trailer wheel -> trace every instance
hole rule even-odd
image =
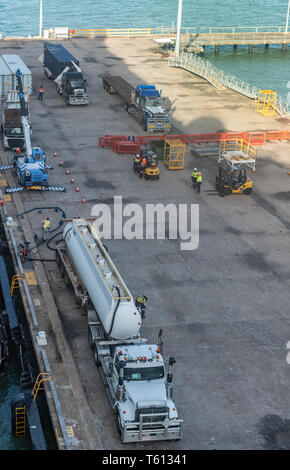
[[[92,333],[90,326],[88,328],[88,341],[89,345],[91,348],[92,350],[93,348],[94,343]]]
[[[123,434],[122,433],[122,427],[121,422],[120,413],[118,410],[116,416],[117,423],[117,427],[119,435]]]
[[[60,256],[58,251],[56,251],[56,263],[59,268],[60,268],[61,260],[60,261]]]
[[[69,277],[66,271],[64,274],[64,282],[66,286],[66,287],[71,288],[71,282]]]
[[[98,352],[97,347],[94,342],[93,347],[93,352],[95,364],[99,367],[100,365],[99,355]]]

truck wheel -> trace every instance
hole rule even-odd
[[[94,343],[93,348],[93,352],[95,364],[99,367],[100,365],[100,363],[98,351],[96,346]]]

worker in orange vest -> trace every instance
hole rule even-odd
[[[143,173],[147,165],[147,159],[144,157],[143,157],[140,164],[139,175],[140,178],[142,178]]]
[[[38,93],[38,100],[42,101],[43,99],[44,89],[42,85],[41,85],[38,91],[39,95]]]

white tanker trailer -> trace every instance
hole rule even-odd
[[[89,332],[89,341],[94,353],[94,358],[106,386],[111,405],[117,416],[118,427],[122,443],[158,440],[176,440],[181,438],[181,425],[183,420],[179,418],[172,396],[173,387],[172,374],[172,367],[175,362],[174,358],[169,358],[169,370],[166,378],[164,363],[161,353],[161,345],[147,344],[147,340],[140,337],[141,316],[128,289],[99,238],[96,228],[90,220],[78,218],[67,224],[63,232],[64,245],[56,247],[56,259],[67,286],[73,288],[76,301],[83,306],[87,313]]]

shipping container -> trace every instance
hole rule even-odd
[[[8,67],[0,55],[0,98],[6,97],[8,93],[12,88],[13,84],[13,79],[11,70]]]
[[[66,66],[71,64],[72,61],[79,67],[79,61],[68,51],[60,44],[44,43],[44,65],[49,71],[54,79],[59,76]]]
[[[2,58],[12,73],[13,78],[12,83],[12,89],[15,90],[17,89],[17,85],[16,72],[19,69],[22,74],[22,78],[23,88],[24,93],[31,95],[32,91],[32,74],[30,70],[18,55],[10,54],[12,55],[2,55]]]

